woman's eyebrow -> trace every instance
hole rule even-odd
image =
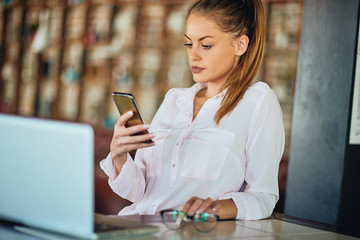
[[[215,37],[208,35],[205,36],[200,38],[199,41],[204,40],[206,38],[215,38]],[[190,40],[192,39],[185,34],[185,37]]]

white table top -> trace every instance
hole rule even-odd
[[[191,223],[186,225],[184,228],[176,231],[168,229],[160,220],[159,216],[129,216],[121,218],[126,218],[132,220],[142,221],[159,227],[159,231],[154,235],[135,239],[169,239],[173,240],[184,239],[226,239],[265,240],[347,240],[360,239],[353,237],[311,227],[309,227],[274,218],[264,220],[252,221],[219,221],[215,229],[208,233],[203,233],[199,232],[193,227]],[[8,224],[0,223],[0,239],[17,239],[30,240],[39,239],[39,238],[17,231]]]

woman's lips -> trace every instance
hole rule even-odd
[[[191,69],[192,73],[196,73],[194,74],[199,73],[203,70],[205,69],[200,67],[194,66],[192,66]]]

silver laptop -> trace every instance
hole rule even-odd
[[[91,126],[84,124],[63,122],[57,121],[0,114],[0,218],[32,227],[82,238],[98,238],[102,236],[95,231],[94,198],[94,133]],[[109,235],[124,236],[150,234],[157,231],[157,227],[136,222],[126,223],[122,226],[123,219],[116,223],[116,228],[111,227],[112,235],[104,228],[105,216],[103,216],[100,224],[102,235],[111,236]]]

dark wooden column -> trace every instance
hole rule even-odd
[[[356,54],[358,33],[359,15],[359,0],[304,0],[304,6],[300,49],[299,54],[290,153],[288,179],[285,208],[285,214],[336,226],[341,231],[346,233],[360,236],[359,218],[360,214],[360,145],[349,145],[349,134]]]

